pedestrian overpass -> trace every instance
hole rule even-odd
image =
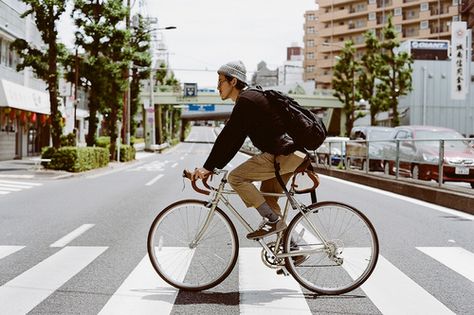
[[[218,94],[214,93],[200,93],[196,96],[184,96],[180,93],[174,92],[156,92],[150,95],[149,91],[144,91],[141,95],[144,104],[150,104],[151,100],[155,106],[168,105],[184,106],[189,104],[202,105],[207,105],[211,104],[220,105],[229,105],[229,110],[211,111],[194,111],[184,110],[181,115],[183,124],[188,121],[213,120],[224,120],[229,119],[233,104],[232,100],[222,100]],[[291,94],[290,96],[293,98],[302,106],[310,108],[318,112],[322,113],[324,122],[330,135],[331,134],[338,135],[344,132],[345,122],[346,118],[342,110],[344,105],[336,98],[332,94],[330,90],[318,90],[312,95],[307,95]],[[154,108],[150,108],[146,111],[154,111]]]

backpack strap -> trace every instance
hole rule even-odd
[[[312,203],[317,203],[316,188],[319,184],[319,179],[314,171],[312,166],[310,157],[306,155],[306,157],[300,165],[295,171],[295,175],[300,172],[307,172],[310,177],[315,185],[311,189],[306,190],[299,193],[305,193],[309,192],[310,194]],[[296,210],[297,208],[296,202],[290,194],[280,174],[280,165],[277,161],[275,155],[274,161],[275,175],[278,181],[289,201],[293,209]]]

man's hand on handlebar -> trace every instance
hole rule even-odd
[[[201,179],[205,179],[208,178],[210,176],[212,176],[213,172],[208,170],[204,168],[196,168],[191,174],[192,181],[193,180]]]

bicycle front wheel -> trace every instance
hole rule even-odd
[[[342,294],[353,290],[366,281],[375,268],[379,251],[378,239],[374,227],[365,215],[351,206],[336,202],[319,202],[309,206],[306,214],[298,213],[291,222],[286,233],[284,246],[287,253],[296,245],[301,253],[297,260],[290,257],[286,258],[286,266],[289,271],[300,284],[306,288],[319,294],[334,295]]]
[[[224,280],[230,273],[235,265],[238,255],[238,237],[234,226],[226,214],[218,207],[212,212],[205,201],[195,200],[182,200],[170,205],[161,212],[152,223],[148,236],[147,248],[149,257],[154,268],[163,279],[174,287],[184,290],[196,291],[208,289],[215,286]],[[200,238],[195,239],[207,222],[208,224]]]

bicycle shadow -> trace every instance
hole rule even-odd
[[[148,300],[169,302],[174,299],[174,305],[211,304],[216,305],[235,306],[239,305],[244,298],[246,304],[257,306],[261,306],[283,299],[301,299],[302,297],[307,300],[322,300],[353,299],[366,298],[366,295],[348,294],[334,296],[322,295],[311,293],[301,293],[301,291],[281,288],[269,290],[248,290],[241,292],[226,292],[204,291],[197,292],[185,291],[177,291],[171,288],[158,288],[147,290],[138,290],[140,292],[147,291],[151,294],[142,298]]]

